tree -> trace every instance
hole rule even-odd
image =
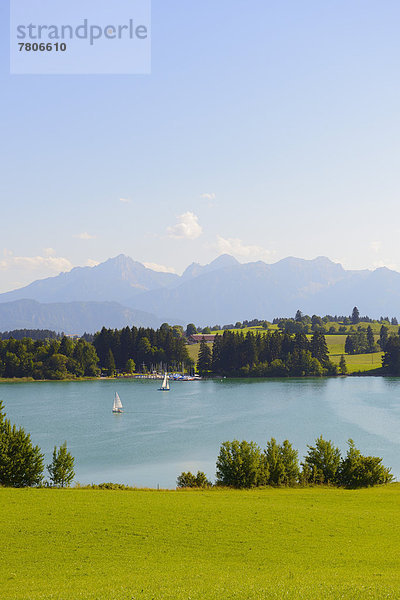
[[[322,326],[323,328],[324,323],[321,317],[317,316],[318,315],[313,315],[311,319],[312,330],[315,331],[321,330],[320,329]]]
[[[15,425],[11,426],[10,422],[3,411],[3,405],[0,401],[0,485],[11,487],[20,487],[35,486],[41,483],[43,476],[43,456],[38,446],[33,446],[29,434],[26,434],[23,428],[17,429]]]
[[[320,332],[316,331],[312,336],[311,343],[310,347],[312,356],[318,360],[321,364],[324,367],[328,366],[329,362],[329,355],[328,348],[326,342],[325,336]]]
[[[234,440],[231,442],[227,441],[222,444],[220,450],[216,465],[217,485],[228,486],[239,488],[249,488],[260,485],[267,479],[260,449],[254,442],[250,442]]]
[[[183,472],[178,476],[177,481],[177,488],[206,488],[212,486],[211,482],[207,478],[203,471],[198,471],[196,475],[194,475],[190,472]]]
[[[352,355],[355,353],[354,343],[353,338],[353,336],[349,335],[346,337],[345,344],[345,353]]]
[[[387,326],[383,325],[382,324],[380,331],[379,345],[380,345],[382,351],[386,351],[385,350],[389,335],[389,330]]]
[[[139,368],[141,368],[143,364],[148,366],[151,364],[152,354],[152,350],[151,343],[147,336],[141,338],[138,344],[137,349],[137,360],[139,364]],[[167,332],[168,338],[171,336],[172,338],[171,329],[168,325],[169,328]],[[171,354],[170,348],[168,354]]]
[[[348,439],[348,443],[349,447],[346,458],[341,463],[337,475],[337,479],[339,484],[350,488],[367,487],[375,485],[384,484],[390,482],[393,478],[389,469],[382,465],[382,458],[376,457],[368,457],[361,455],[361,451],[356,448],[352,439]]]
[[[382,359],[382,366],[385,371],[390,374],[395,375],[400,374],[400,336],[390,336],[385,346],[385,353]]]
[[[184,334],[184,331],[182,326],[178,325],[175,325],[172,327],[172,331],[174,338],[182,338]]]
[[[197,329],[195,325],[192,323],[191,323],[187,325],[186,332],[186,337],[189,337],[197,333]]]
[[[74,468],[74,459],[71,454],[67,450],[67,444],[65,441],[58,451],[56,446],[54,447],[52,463],[47,466],[50,478],[54,486],[61,487],[69,487],[75,475]]]
[[[368,325],[367,332],[367,340],[368,348],[370,353],[374,352],[375,348],[375,342],[374,335],[372,329],[370,325]]]
[[[212,373],[219,373],[221,368],[221,355],[223,344],[223,339],[221,335],[216,335],[213,343],[212,352]]]
[[[358,308],[356,306],[353,308],[351,320],[352,324],[358,324],[360,321],[360,317]]]
[[[297,322],[302,322],[303,315],[301,311],[299,309],[296,311],[295,320]]]
[[[134,360],[131,358],[130,357],[127,361],[126,366],[126,372],[131,374],[135,372],[136,366]]]
[[[294,485],[297,481],[299,476],[298,457],[298,453],[293,448],[289,441],[285,440],[282,445],[277,444],[276,439],[272,438],[267,444],[265,452],[266,473],[268,474],[267,483],[271,485]]]
[[[243,349],[242,347],[244,363],[247,365],[252,366],[257,362],[257,355],[256,340],[254,335],[248,332],[243,343]]]
[[[347,374],[347,370],[348,372],[346,361],[344,355],[341,355],[341,358],[339,364],[340,373],[343,375]]]
[[[212,369],[212,353],[211,349],[204,339],[203,339],[200,344],[197,367],[198,365],[198,370],[201,375],[209,373]]]
[[[340,464],[341,458],[340,450],[336,447],[334,447],[331,441],[324,440],[322,435],[316,439],[315,446],[307,446],[309,450],[304,463],[311,473],[311,481],[319,483],[334,483],[336,479],[336,474]]]
[[[108,353],[107,358],[105,366],[107,371],[107,375],[110,377],[114,376],[116,368],[114,356],[112,351],[110,347]]]

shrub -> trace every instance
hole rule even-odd
[[[231,486],[237,488],[249,488],[265,484],[268,478],[265,468],[265,463],[262,459],[261,449],[253,442],[250,442],[234,440],[225,442],[221,445],[220,452],[217,461],[217,484],[224,486]]]
[[[212,484],[207,478],[203,471],[198,471],[196,476],[189,472],[183,472],[178,476],[177,481],[177,488],[203,488],[210,487]]]
[[[346,458],[342,461],[338,471],[337,478],[339,484],[349,488],[366,487],[388,483],[393,479],[389,469],[382,465],[382,458],[377,457],[363,456],[360,451],[356,448],[352,438],[348,442],[349,447]]]
[[[54,447],[52,463],[47,466],[50,478],[54,486],[63,487],[69,487],[75,475],[74,468],[74,459],[71,454],[67,450],[67,444],[66,442],[58,449]]]
[[[271,485],[295,485],[299,477],[298,452],[292,446],[288,440],[285,440],[282,445],[277,444],[276,439],[272,438],[267,444],[264,456],[265,464],[266,462],[267,483]]]
[[[331,443],[333,442],[324,440],[322,435],[316,439],[315,446],[307,446],[309,450],[303,465],[303,480],[314,483],[334,483],[336,479],[336,474],[340,465],[341,457],[340,450]]]

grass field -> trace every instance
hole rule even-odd
[[[350,491],[326,488],[205,491],[131,491],[0,489],[0,595],[3,600],[26,599],[125,599],[241,599],[356,599],[377,598],[398,599],[400,594],[400,483],[379,488]]]
[[[349,355],[345,355],[344,348],[345,345],[346,335],[325,335],[331,360],[338,365],[341,355],[344,354],[348,370],[348,373],[363,372],[374,370],[382,366],[382,360],[383,352],[378,352],[370,354]],[[375,340],[376,342],[379,336],[375,336]]]

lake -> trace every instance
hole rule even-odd
[[[0,384],[0,397],[12,422],[24,427],[46,455],[46,464],[50,463],[53,447],[67,441],[68,447],[75,458],[76,481],[85,484],[109,481],[140,486],[174,488],[177,475],[186,470],[202,470],[214,480],[216,460],[221,442],[234,439],[254,441],[263,447],[271,437],[290,440],[302,458],[307,448],[320,434],[333,441],[345,454],[350,436],[363,453],[383,457],[385,465],[391,467],[394,475],[400,479],[400,378],[364,377],[345,378],[265,380],[219,380],[184,382],[171,382],[171,392],[158,392],[159,380],[103,380],[80,382],[45,382]],[[114,391],[119,393],[125,410],[124,414],[111,414]]]

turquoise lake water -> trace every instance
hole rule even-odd
[[[333,441],[345,452],[347,439],[351,436],[364,454],[382,456],[396,477],[400,480],[400,378],[351,377],[347,378],[279,380],[220,380],[171,383],[171,392],[163,393],[156,390],[161,382],[144,380],[16,383],[0,385],[0,397],[12,422],[23,426],[46,455],[46,464],[50,463],[53,447],[66,441],[75,459],[76,481],[86,484],[110,481],[141,486],[174,488],[177,475],[184,470],[202,470],[213,480],[215,475],[215,463],[221,442],[237,438],[255,441],[263,447],[272,436],[281,441],[286,438],[292,442],[302,459],[308,445],[320,434]],[[125,412],[119,415],[111,414],[114,391],[119,392]]]

